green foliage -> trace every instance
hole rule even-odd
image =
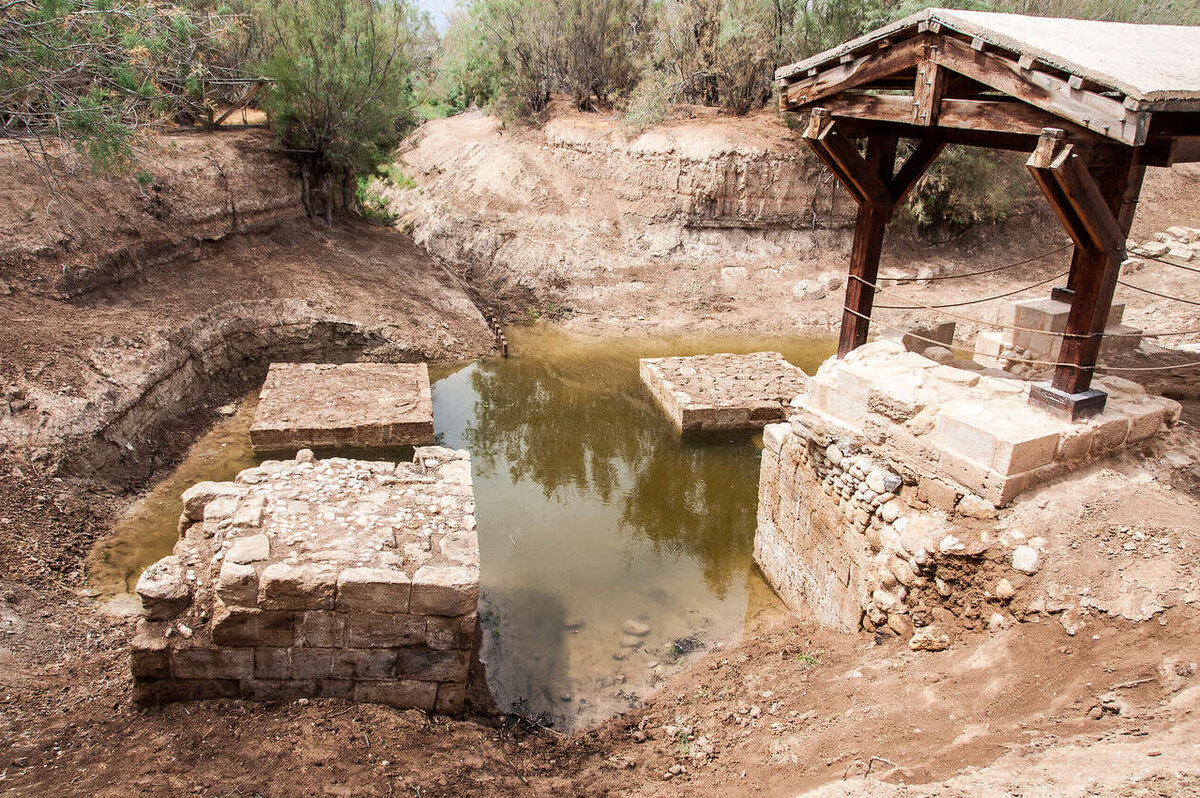
[[[1019,159],[1011,154],[955,145],[946,148],[915,186],[902,212],[922,232],[957,232],[979,223],[996,223],[1007,219],[1030,199],[1029,184]]]
[[[329,223],[338,198],[333,182],[341,183],[341,203],[347,207],[354,202],[355,175],[372,174],[389,157],[404,130],[411,126],[412,87],[410,77],[419,18],[408,5],[392,0],[273,0],[259,10],[266,24],[267,46],[260,70],[273,80],[266,104],[280,146],[293,155],[301,167],[305,203],[310,216],[322,211]]]
[[[398,216],[390,210],[387,199],[375,191],[372,185],[373,178],[359,176],[356,182],[355,200],[362,218],[373,224],[388,227],[394,226]]]
[[[245,37],[244,19],[226,9],[214,11],[191,10],[140,0],[18,0],[0,4],[0,128],[8,134],[50,134],[65,137],[87,156],[96,171],[118,171],[132,162],[135,129],[173,117],[211,120],[213,104],[224,96],[213,80],[232,76],[223,55],[237,48]]]
[[[453,17],[444,40],[444,50],[437,78],[437,91],[446,105],[456,108],[488,105],[506,117],[533,117],[544,111],[553,92],[568,93],[578,108],[608,107],[613,97],[627,93],[638,80],[641,59],[648,48],[649,23],[652,7],[649,0],[470,0]]]

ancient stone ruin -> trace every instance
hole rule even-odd
[[[768,423],[784,419],[786,406],[804,387],[806,375],[777,352],[759,352],[747,354],[723,354],[640,359],[640,377],[656,400],[683,433],[760,430]]]
[[[462,708],[470,658],[476,641],[480,564],[469,454],[440,447],[422,447],[410,463],[315,458],[304,450],[293,460],[270,460],[242,472],[231,482],[201,482],[186,491],[175,552],[146,569],[136,587],[144,608],[130,656],[138,701],[147,702],[234,696],[260,700],[328,696],[455,714]]]
[[[1112,376],[1101,381],[1110,398],[1102,414],[1075,423],[1027,405],[1028,384],[995,371],[981,372],[940,365],[885,339],[859,348],[842,360],[829,359],[809,382],[788,422],[765,427],[754,556],[771,585],[791,608],[811,610],[824,625],[849,630],[886,626],[910,639],[913,648],[942,648],[949,642],[934,626],[915,628],[910,609],[927,593],[932,605],[949,597],[954,585],[939,577],[939,567],[961,573],[967,560],[990,542],[1007,546],[1006,558],[1015,574],[1031,574],[1040,568],[1041,541],[999,538],[981,526],[1024,490],[1149,437],[1178,420],[1180,407],[1174,400],[1149,395],[1138,385]]]
[[[372,448],[432,444],[434,440],[431,388],[426,364],[360,363],[337,364],[317,363],[272,363],[268,371],[250,433],[251,443],[256,452],[295,451],[302,448]]]

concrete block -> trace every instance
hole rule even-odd
[[[350,613],[404,613],[408,611],[411,582],[406,573],[389,568],[347,568],[340,573],[337,580],[337,590],[336,609]]]

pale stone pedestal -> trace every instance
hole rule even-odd
[[[375,448],[432,444],[434,440],[431,388],[426,364],[356,363],[343,364],[273,363],[268,370],[250,433],[252,446],[256,452],[296,451],[302,448]]]
[[[685,357],[650,358],[640,360],[640,376],[656,400],[683,433],[691,433],[758,430],[768,423],[784,419],[786,406],[803,388],[807,378],[803,371],[789,363],[778,352],[760,352],[748,354],[722,354]]]

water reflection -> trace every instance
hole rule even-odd
[[[664,339],[588,342],[541,330],[510,334],[514,358],[473,364],[434,384],[435,426],[447,445],[470,448],[474,461],[483,574],[484,659],[497,704],[561,726],[587,725],[628,707],[688,660],[690,651],[739,636],[753,595],[768,595],[751,563],[759,452],[746,435],[683,441],[638,379],[638,357],[774,349],[810,372],[832,350],[829,342],[791,339]],[[627,620],[650,627],[642,637],[626,634]]]

